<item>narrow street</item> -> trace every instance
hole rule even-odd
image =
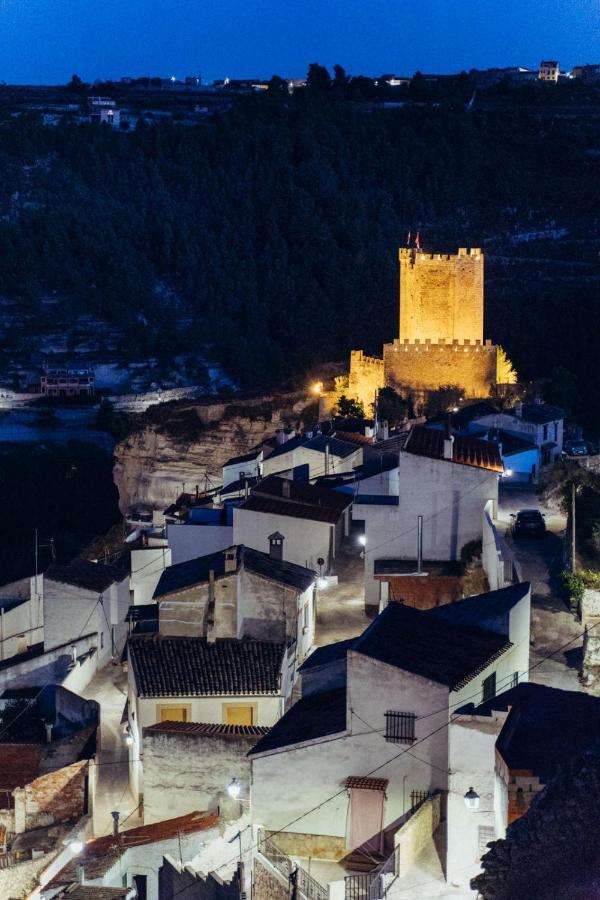
[[[563,568],[562,553],[562,539],[567,519],[561,512],[544,506],[531,487],[526,485],[510,486],[503,484],[500,489],[498,524],[519,566],[522,579],[531,582],[532,607],[531,618],[532,643],[530,655],[531,679],[537,683],[574,691],[581,691],[578,675],[582,653],[582,627],[566,607],[562,594],[559,577]],[[509,533],[511,514],[525,508],[537,508],[544,514],[547,530],[545,538],[514,540]]]
[[[143,823],[129,790],[128,775],[128,749],[123,739],[121,718],[126,699],[127,679],[121,666],[110,663],[97,673],[83,693],[84,698],[97,700],[101,707],[100,749],[96,756],[98,764],[95,807],[93,817],[94,835],[98,837],[110,833],[112,826],[112,810],[118,810],[121,814],[120,822],[122,826],[127,818],[126,829],[131,828]]]

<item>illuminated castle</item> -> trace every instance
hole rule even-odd
[[[416,400],[422,399],[428,391],[454,384],[462,389],[465,397],[479,398],[488,396],[496,384],[515,383],[516,375],[502,349],[483,338],[484,286],[484,260],[482,250],[459,248],[457,255],[424,253],[416,249],[401,248],[399,252],[400,270],[400,297],[399,338],[383,347],[383,358],[365,356],[361,350],[351,351],[349,375],[336,380],[336,389],[324,396],[325,407],[331,409],[341,394],[362,402],[366,413],[373,401],[377,390],[385,386],[390,386],[406,397],[410,392]]]

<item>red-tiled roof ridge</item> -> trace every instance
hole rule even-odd
[[[346,778],[345,783],[346,788],[351,789],[362,789],[375,790],[385,792],[388,786],[389,780],[384,778],[375,778],[363,776],[350,776]]]
[[[221,723],[208,723],[186,722],[167,720],[144,727],[144,735],[148,733],[152,734],[169,733],[189,734],[195,736],[248,737],[261,737],[269,732],[271,728],[264,726],[227,724]]]
[[[465,435],[453,435],[453,445],[452,462],[502,473],[503,465],[497,443]],[[444,460],[444,445],[445,435],[443,431],[421,425],[415,425],[411,430],[404,446],[404,452],[435,459]]]
[[[173,839],[179,835],[202,831],[217,827],[220,817],[216,814],[197,811],[175,818],[140,826],[121,832],[116,836],[110,835],[97,838],[87,842],[82,852],[57,873],[47,887],[58,887],[73,882],[77,876],[77,865],[83,865],[87,879],[102,877],[128,848]]]
[[[335,436],[339,439],[351,443],[362,445],[373,445],[375,441],[373,437],[369,437],[363,434],[356,432],[335,431]]]

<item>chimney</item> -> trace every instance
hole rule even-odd
[[[237,549],[235,546],[224,550],[225,556],[224,569],[225,573],[232,573],[236,571],[237,563]],[[209,579],[212,573],[213,589],[214,587],[214,572],[209,573]]]
[[[453,460],[453,453],[454,435],[444,436],[444,443],[443,458],[447,460]]]
[[[51,743],[52,739],[53,724],[49,722],[45,722],[46,739],[46,743]]]
[[[289,479],[283,479],[282,486],[282,497],[286,499],[290,499],[290,489],[291,487]]]
[[[326,442],[325,449],[325,460],[324,473],[326,476],[329,475],[330,463],[330,447],[329,442]]]
[[[284,536],[278,532],[269,535],[269,554],[271,558],[278,560],[283,560],[283,546]]]
[[[83,865],[77,865],[76,870],[77,883],[81,885],[85,885],[85,870]]]
[[[113,819],[113,836],[118,836],[119,832],[119,825],[120,811],[111,811],[111,815]]]

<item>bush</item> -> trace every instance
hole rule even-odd
[[[460,554],[460,558],[463,570],[467,570],[472,563],[481,558],[482,550],[482,539],[467,542],[461,549]]]

